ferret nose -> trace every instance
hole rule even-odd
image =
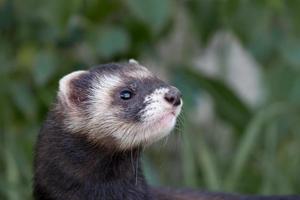
[[[172,86],[166,94],[165,93],[164,99],[169,103],[174,106],[179,106],[181,103],[181,97],[182,97],[181,93],[177,88],[173,87]]]

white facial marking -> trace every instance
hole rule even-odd
[[[105,132],[110,135],[109,128],[111,122],[118,120],[113,117],[114,112],[113,108],[109,108],[110,104],[112,100],[111,93],[114,89],[122,85],[122,79],[117,76],[113,76],[101,75],[94,80],[93,81],[91,91],[91,95],[89,98],[90,105],[89,105],[87,110],[68,110],[69,114],[67,122],[67,127],[74,132],[83,131],[87,133],[90,138],[94,139],[98,139],[107,136],[100,132]]]
[[[106,76],[100,76],[93,84],[92,92],[90,92],[94,95],[90,97],[91,106],[89,107],[89,111],[87,112],[89,116],[89,122],[88,127],[90,127],[90,137],[100,138],[106,136],[102,134],[105,132],[108,135],[112,135],[114,131],[115,124],[113,123],[120,121],[115,115],[119,108],[111,106],[112,98],[111,94],[116,88],[121,86],[123,83],[121,78],[117,76],[110,76],[104,75]],[[99,130],[105,130],[100,133],[99,134]]]

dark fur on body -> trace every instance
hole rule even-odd
[[[114,137],[106,136],[96,141],[88,137],[89,133],[83,129],[79,129],[77,133],[66,128],[65,119],[68,115],[68,105],[58,99],[49,113],[47,119],[42,128],[39,134],[36,150],[34,172],[34,196],[36,200],[151,200],[300,200],[299,196],[245,196],[217,193],[202,192],[188,189],[182,190],[150,187],[147,183],[144,177],[140,160],[141,151],[143,145],[125,149],[118,148],[118,143]],[[92,83],[96,78],[96,74],[102,74],[125,73],[121,75],[127,81],[126,85],[133,85],[133,89],[139,91],[136,98],[131,106],[128,102],[120,102],[116,96],[111,104],[119,107],[122,111],[118,117],[129,123],[135,121],[140,123],[143,119],[139,115],[138,111],[142,109],[146,106],[141,99],[147,93],[151,93],[155,88],[168,85],[162,81],[154,77],[142,79],[135,79],[131,77],[126,77],[126,70],[122,71],[121,65],[117,64],[111,64],[90,70],[91,73],[83,74],[70,82],[70,93],[68,97],[71,104],[83,111],[90,106],[89,98],[91,93]],[[121,88],[116,88],[116,92],[112,91],[112,96],[116,95]],[[127,70],[135,70],[134,66],[127,66]],[[82,118],[87,117],[86,113],[82,111]],[[138,88],[144,85],[147,87]]]
[[[69,199],[76,200],[84,200],[105,199],[120,200],[118,199],[131,200],[152,199],[140,167],[138,167],[140,160],[139,152],[138,148],[126,151],[114,152],[107,148],[97,144],[93,144],[87,141],[82,134],[78,135],[71,134],[65,131],[58,122],[61,119],[57,119],[55,115],[50,114],[39,136],[39,141],[37,147],[37,153],[35,167],[35,176],[34,195],[36,200],[65,200]]]

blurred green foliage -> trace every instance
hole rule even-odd
[[[0,199],[18,200],[31,199],[32,167],[34,144],[40,126],[55,95],[58,79],[68,72],[105,62],[118,61],[129,58],[146,58],[164,63],[162,67],[174,83],[183,91],[185,102],[183,127],[179,126],[179,133],[171,135],[166,146],[151,148],[144,160],[148,179],[155,184],[196,187],[204,189],[233,192],[271,194],[300,193],[300,102],[300,1],[266,0],[184,0],[180,1],[162,0],[64,0],[0,0],[0,147]],[[178,13],[185,11],[187,20],[192,28],[183,43],[187,44],[191,36],[196,38],[193,45],[205,47],[218,31],[228,31],[236,37],[261,66],[262,77],[266,93],[264,100],[254,107],[243,101],[227,83],[220,79],[210,77],[195,69],[192,59],[191,46],[186,44],[181,58],[172,58],[167,61],[160,55],[159,47],[173,33]],[[214,104],[217,118],[230,129],[229,145],[221,145],[217,139],[203,132],[200,125],[189,114],[195,110],[195,99],[203,93],[209,94]],[[219,135],[216,128],[214,135]]]

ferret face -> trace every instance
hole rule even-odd
[[[85,134],[90,139],[95,142],[111,141],[107,145],[115,145],[121,149],[127,149],[142,145],[149,144],[162,138],[168,134],[174,127],[182,106],[181,94],[178,89],[165,83],[156,77],[144,67],[134,61],[124,64],[111,64],[103,65],[88,71],[77,71],[63,77],[60,81],[60,86],[58,95],[59,109],[63,114],[63,124],[71,133],[80,134]]]

